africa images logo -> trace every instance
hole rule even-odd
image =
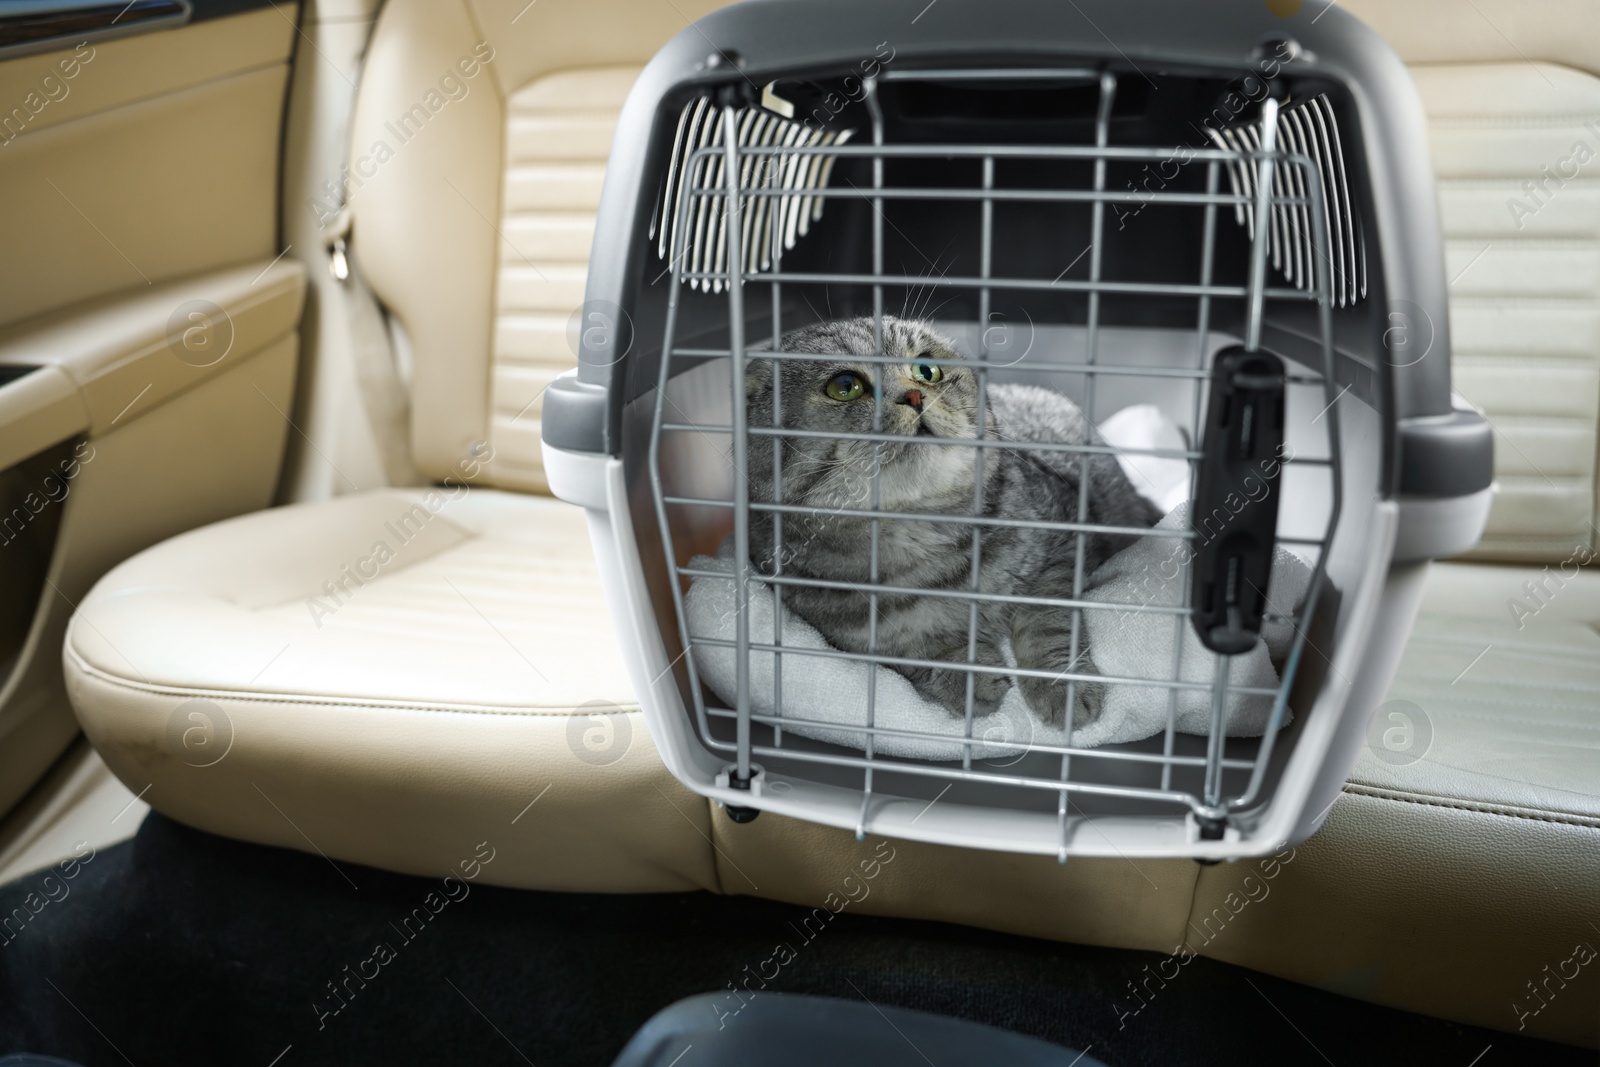
[[[192,699],[179,704],[170,715],[167,726],[167,746],[185,763],[194,768],[210,767],[221,761],[230,752],[234,737],[234,730],[231,720],[224,710],[214,702],[206,699]]]

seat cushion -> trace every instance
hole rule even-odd
[[[856,909],[1120,947],[1204,954],[1396,1006],[1561,1040],[1595,1043],[1585,997],[1535,999],[1525,985],[1571,959],[1576,945],[1598,943],[1585,910],[1600,879],[1600,761],[1593,759],[1600,655],[1595,589],[1574,580],[1546,595],[1535,617],[1515,617],[1506,606],[1531,570],[1440,564],[1391,697],[1410,718],[1411,747],[1374,742],[1321,834],[1279,858],[1202,868],[1185,861],[1132,858],[1072,861],[870,840],[769,814],[742,826],[682,789],[663,769],[630,693],[604,610],[580,511],[558,502],[485,490],[388,490],[251,515],[194,531],[147,551],[109,573],[81,605],[65,643],[68,685],[86,732],[114,771],[156,809],[204,830],[404,872],[442,874],[493,851],[480,876],[499,885],[593,891],[712,889],[818,905],[846,892]]]
[[[1522,583],[1543,575],[1527,568],[1465,564],[1435,564],[1414,635],[1357,769],[1319,834],[1279,856],[1204,867],[1180,860],[1075,858],[1062,868],[1047,857],[996,854],[903,842],[855,907],[865,912],[957,922],[1031,935],[1161,952],[1177,958],[1204,955],[1395,1007],[1571,1043],[1597,1045],[1592,977],[1571,978],[1600,941],[1593,901],[1600,878],[1600,672],[1600,576],[1580,572],[1561,587],[1551,579],[1536,618],[1511,613],[1508,597],[1533,603]],[[717,811],[713,829],[724,890],[808,903],[836,890],[842,871],[875,870],[876,841],[856,842],[852,833],[768,815],[741,826]]]
[[[411,873],[448,873],[485,841],[499,853],[484,874],[501,885],[604,891],[672,890],[713,885],[706,806],[665,773],[638,711],[607,619],[581,510],[553,500],[458,486],[428,490],[379,490],[320,503],[273,509],[192,531],[135,556],[105,576],[81,604],[64,645],[68,687],[84,730],[118,776],[157,809],[201,829]]]
[[[1409,646],[1347,789],[1320,832],[1299,849],[1266,900],[1233,916],[1227,895],[1248,896],[1248,864],[1209,868],[1201,875],[1193,909],[1191,946],[1205,954],[1356,996],[1457,1020],[1584,1045],[1600,1045],[1595,1012],[1597,979],[1587,974],[1600,941],[1594,895],[1600,883],[1600,665],[1600,578],[1584,571],[1459,564],[1436,564]],[[1544,595],[1535,600],[1523,583],[1543,582]]]

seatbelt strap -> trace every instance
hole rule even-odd
[[[328,251],[330,273],[340,284],[334,288],[342,300],[350,337],[352,359],[364,408],[388,483],[393,486],[421,485],[427,481],[414,464],[410,450],[411,406],[409,392],[401,379],[383,311],[354,258],[349,245],[351,215],[348,205],[342,207],[323,237]]]

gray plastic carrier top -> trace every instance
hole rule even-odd
[[[1277,18],[1263,3],[940,1],[751,0],[705,17],[672,40],[642,73],[621,116],[602,196],[584,305],[573,322],[580,363],[545,394],[542,431],[551,490],[587,508],[607,595],[651,731],[670,771],[743,822],[765,809],[852,829],[954,844],[1056,854],[1235,856],[1269,851],[1312,833],[1337,795],[1405,643],[1428,559],[1463,551],[1480,536],[1491,493],[1491,427],[1451,394],[1446,286],[1424,120],[1406,69],[1375,33],[1331,5]],[[982,457],[998,448],[1047,458],[1079,492],[1077,513],[1025,521],[989,508],[980,485],[968,514],[886,507],[879,496],[884,447],[907,441]],[[868,432],[826,433],[746,411],[749,367],[834,367],[847,354],[785,351],[789,330],[855,316],[870,324],[873,350],[847,360],[873,414]],[[885,347],[885,315],[919,317],[953,341],[979,383],[974,435],[933,440],[883,433],[884,396],[911,364]],[[858,575],[818,573],[783,556],[783,531],[819,519],[817,509],[786,499],[779,455],[802,445],[871,455],[861,499],[820,516],[870,535],[871,565]],[[1069,398],[1096,425],[1129,404],[1160,412],[1176,441],[1112,447],[1098,437],[1017,441],[983,431],[988,383],[1040,384]],[[1187,509],[1150,529],[1089,521],[1090,463],[1175,463]],[[978,566],[987,530],[1051,530],[1076,551],[1076,571],[1059,589],[986,590]],[[950,589],[895,585],[879,572],[883,529],[966,529],[972,580]],[[887,603],[936,597],[971,609],[965,652],[884,652],[876,622]],[[1023,607],[1061,613],[1064,668],[979,657],[979,617]],[[1021,687],[1030,677],[1105,696],[1098,721],[1010,716],[975,704],[977,684]],[[872,621],[866,649],[834,648],[792,606],[807,589],[859,593]],[[965,707],[929,721],[904,680],[933,669],[965,672]],[[1114,568],[1085,566],[1086,545],[1171,548],[1135,594]],[[747,474],[752,442],[771,441],[772,486]],[[776,538],[776,555],[753,563],[755,519]],[[913,357],[923,382],[942,380],[941,357]]]

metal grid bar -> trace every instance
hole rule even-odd
[[[1089,282],[1085,358],[1090,367],[1097,367],[1103,254],[1102,245],[1105,201],[1097,197],[1106,191],[1106,158],[1101,156],[1094,160],[1093,192],[1097,195],[1091,206]],[[1105,70],[1099,78],[1099,100],[1095,129],[1095,148],[1102,150],[1108,148],[1111,113],[1117,89],[1116,76]],[[1087,525],[1092,483],[1089,473],[1089,454],[1079,453],[1078,526]],[[1083,600],[1087,532],[1081,528],[1075,531],[1075,550],[1072,599]],[[1057,812],[1058,862],[1065,864],[1068,856],[1068,811],[1070,804],[1068,792],[1064,788],[1059,794]],[[1066,746],[1070,749],[1074,728],[1079,679],[1068,674],[1064,715]],[[1083,608],[1072,608],[1068,666],[1077,667],[1082,649]],[[1086,373],[1083,413],[1090,426],[1095,425],[1095,400],[1098,377],[1093,373]],[[1060,777],[1063,782],[1070,781],[1071,755],[1061,756]]]
[[[1184,378],[1206,380],[1210,374],[1204,370],[1148,366],[1120,367],[1105,365],[1094,367],[1084,363],[1064,363],[1039,364],[1031,368],[1035,373],[1080,374],[1090,370],[1103,377],[1120,376],[1160,378]],[[846,359],[868,365],[900,364],[905,361],[894,357],[870,356],[836,353],[821,354],[783,351],[754,351],[745,353],[748,360],[781,360],[795,362],[830,362]],[[673,349],[674,358],[730,359],[730,351],[723,349],[684,346]],[[1285,380],[1290,384],[1322,386],[1324,382],[1323,376],[1288,373]],[[930,356],[920,362],[943,366],[949,365],[966,366],[971,362],[961,358],[949,359]],[[769,275],[762,281],[772,281]]]
[[[1192,807],[1192,795],[1179,791],[1074,781],[1063,782],[1056,778],[991,774],[944,767],[928,763],[900,762],[885,764],[859,756],[824,752],[807,752],[802,755],[806,762],[871,771],[882,769],[893,772],[954,781],[961,781],[1055,792],[1063,791],[1136,800],[1164,801]],[[802,754],[793,749],[779,749],[758,744],[752,747],[753,756],[778,756],[794,759]],[[959,738],[949,737],[942,739],[957,743]],[[1097,750],[1081,750],[1085,754],[1092,754]],[[788,717],[791,727],[796,720]]]
[[[1205,286],[1165,283],[1103,282],[1033,279],[950,277],[922,278],[906,275],[799,272],[782,273],[751,272],[741,275],[744,281],[771,281],[795,283],[915,286],[927,285],[939,288],[989,288],[1015,290],[1052,290],[1060,292],[1112,293],[1131,295],[1182,297],[1212,296],[1242,298],[1251,295],[1247,286]],[[1295,289],[1274,288],[1264,293],[1269,298],[1315,302],[1315,294]],[[679,277],[692,281],[715,278],[725,280],[726,275],[718,272],[685,272]]]
[[[690,652],[690,631],[682,588],[675,580],[671,585],[675,617],[684,642],[684,653],[672,662],[684,662],[690,690],[697,695],[692,703],[700,737],[711,738],[711,731],[704,701],[700,695],[704,690],[695,658]],[[661,450],[662,436],[658,428],[651,436],[649,448],[649,473],[665,558],[669,569],[673,569],[678,556],[674,531],[667,509],[668,497],[663,484]],[[668,293],[663,351],[670,354],[675,336],[684,287],[675,279]],[[662,358],[655,392],[658,398],[655,416],[656,427],[660,426],[671,369],[671,358]],[[674,221],[674,242],[682,242],[688,228],[690,211],[682,199]],[[682,255],[673,259],[674,270],[681,269]]]
[[[1148,529],[1140,527],[1066,523],[1049,520],[1006,519],[997,517],[956,515],[925,512],[898,512],[875,509],[829,508],[830,516],[874,520],[886,519],[1024,529],[1094,532],[1130,536],[1151,536],[1180,539],[1192,539],[1196,536],[1190,531]],[[702,498],[667,496],[666,502],[673,505],[712,507],[734,510],[736,502]],[[752,503],[747,506],[751,510],[809,516],[816,510],[805,506]]]
[[[774,281],[770,286],[772,328],[770,346],[774,353],[782,349],[782,283]],[[783,516],[781,512],[772,515],[775,578],[782,579],[784,550],[783,531]],[[783,248],[782,233],[777,214],[773,211],[769,239],[771,250],[771,268],[774,273],[780,272]],[[772,419],[774,431],[782,431],[783,392],[781,377],[775,364],[772,368],[773,409]],[[784,614],[782,586],[770,586],[774,600],[774,645],[782,649]],[[783,677],[783,655],[781,651],[774,651],[774,703],[780,718],[784,707],[782,681]],[[783,456],[783,445],[780,439],[773,449],[774,502],[784,503],[781,472]],[[783,742],[782,723],[774,726],[774,746],[781,749]],[[776,189],[778,167],[769,167],[771,187]]]
[[[977,396],[975,420],[976,440],[984,440],[987,435],[988,394],[988,359],[987,326],[990,318],[991,290],[985,285],[979,292],[979,350],[977,356]],[[982,526],[974,526],[971,531],[968,625],[966,661],[969,666],[977,664],[983,530]],[[992,269],[993,199],[987,197],[981,201],[980,226],[980,277],[987,279]],[[986,450],[979,448],[974,457],[974,486],[971,511],[974,516],[984,512]],[[966,677],[964,700],[964,737],[971,739],[974,728],[977,673],[969,670]],[[989,193],[994,190],[994,158],[984,156],[982,178],[984,192]],[[963,749],[963,768],[971,770],[971,745]]]
[[[822,156],[842,158],[894,159],[915,158],[940,159],[964,158],[977,159],[992,156],[996,159],[1078,159],[1092,162],[1096,159],[1142,162],[1163,161],[1171,158],[1174,146],[1159,146],[1019,145],[988,144],[978,145],[942,143],[938,144],[910,144],[806,146],[741,145],[740,155]],[[1192,161],[1240,162],[1257,160],[1263,153],[1259,150],[1246,148],[1184,148],[1185,157]],[[722,155],[721,144],[696,150],[690,157],[691,161],[707,155]],[[1298,162],[1314,166],[1314,161],[1278,151],[1276,158],[1283,162]]]
[[[880,193],[872,198],[872,272],[877,280],[872,285],[873,325],[873,352],[885,356],[883,324],[883,198]],[[877,654],[880,572],[881,518],[874,516],[870,521],[869,606],[869,653]],[[872,157],[872,182],[875,192],[884,189],[884,122],[874,77],[864,80],[864,95],[871,122],[873,147],[880,152]],[[866,764],[863,779],[863,794],[856,829],[857,840],[866,838],[873,788],[873,760],[876,737],[869,733],[865,742]],[[870,480],[870,509],[879,512],[881,497],[882,442],[873,441]],[[868,727],[876,726],[877,672],[871,670],[868,674],[866,720]],[[873,433],[882,434],[883,389],[873,389]]]
[[[829,515],[851,518],[966,524],[1028,529],[1094,532],[1123,536],[1154,537],[1188,540],[1197,537],[1192,531],[1119,526],[1103,524],[1080,524],[1048,520],[1030,520],[967,516],[925,512],[895,512],[872,509],[829,508]],[[711,507],[729,509],[736,508],[735,502],[703,498],[667,496],[665,502],[673,505]],[[814,509],[803,506],[751,503],[750,510],[802,515],[814,513]],[[1278,534],[1278,544],[1299,544],[1322,546],[1323,539],[1294,537]]]
[[[1313,289],[1319,294],[1317,306],[1324,369],[1324,394],[1330,416],[1326,429],[1330,455],[1341,455],[1341,425],[1334,408],[1340,396],[1335,379],[1332,312],[1335,272],[1331,270],[1330,239],[1325,220],[1313,210],[1311,214],[1316,281]],[[1246,809],[1257,802],[1277,740],[1277,734],[1287,712],[1288,694],[1308,642],[1303,623],[1295,628],[1296,636],[1284,667],[1283,682],[1276,697],[1249,782],[1243,793],[1226,801],[1229,811]],[[1303,621],[1313,618],[1327,583],[1327,545],[1322,544],[1305,601],[1298,613]],[[1342,515],[1343,500],[1342,483],[1336,472],[1331,481],[1332,500],[1327,525],[1330,538]],[[1320,173],[1313,167],[1305,173],[1306,184],[1320,195],[1326,195],[1320,184]]]
[[[740,191],[745,183],[739,167],[737,111],[727,107],[723,113],[723,133],[728,187],[724,213],[729,281],[727,289],[733,396],[745,397],[744,326],[743,286],[731,280],[743,276]],[[749,707],[749,614],[743,607],[749,603],[749,485],[744,473],[748,468],[748,439],[745,404],[733,404],[732,460],[734,469],[734,532],[737,603],[742,607],[736,614],[737,654],[737,702],[740,707]],[[751,779],[750,722],[746,716],[737,723],[736,781],[747,784]]]
[[[999,202],[1080,202],[1162,204],[1193,206],[1211,204],[1250,206],[1257,200],[1254,195],[1243,193],[1156,191],[1146,193],[1097,190],[997,189],[989,196],[983,190],[949,189],[929,189],[913,187],[885,187],[881,192],[883,199],[911,200]],[[808,198],[875,200],[880,191],[843,188],[823,188],[807,194]],[[746,188],[743,193],[744,197],[761,200],[792,197],[789,191],[754,188]],[[1307,202],[1303,196],[1278,192],[1271,199],[1275,206],[1304,206]],[[705,189],[692,192],[691,197],[715,199],[726,194],[718,190]]]
[[[1165,755],[1108,748],[1067,747],[1043,742],[1030,741],[1027,745],[1028,752],[1049,755],[1071,754],[1082,758],[1130,764],[1163,764],[1169,760]],[[940,742],[965,746],[1022,747],[1005,741],[996,742],[978,738],[965,738],[904,728],[852,726],[852,731],[870,732],[880,737]],[[789,715],[780,715],[751,711],[750,716],[755,723],[777,726],[784,725],[822,729],[838,729],[838,723]],[[1203,769],[1206,764],[1206,757],[1176,755],[1169,761],[1176,766]],[[708,704],[707,713],[711,718],[732,719],[740,714],[733,709]],[[1222,765],[1229,770],[1249,770],[1255,765],[1253,760],[1225,758]],[[889,757],[879,757],[892,769],[902,764],[889,762]]]
[[[1202,382],[1206,376],[1205,363],[1208,353],[1211,305],[1209,295],[1199,298],[1197,310],[1196,384],[1193,390],[1189,426],[1196,429],[1201,425]],[[1189,561],[1185,560],[1178,576],[1182,591],[1181,613],[1174,620],[1173,648],[1171,675],[1174,682],[1180,678],[1183,646],[1183,630],[1192,601]],[[1200,269],[1201,285],[1209,284],[1214,266],[1217,206],[1209,203],[1205,210]],[[1178,690],[1174,689],[1169,693],[1167,722],[1163,732],[1163,755],[1172,758],[1176,741],[1177,703]],[[1212,161],[1207,164],[1207,192],[1215,192],[1219,182],[1218,162]],[[1191,500],[1197,491],[1198,468],[1190,465],[1189,494]],[[1172,764],[1162,766],[1161,789],[1170,788]]]
[[[1116,610],[1135,613],[1166,614],[1186,618],[1190,609],[1186,606],[1172,606],[1022,595],[1018,594],[984,593],[979,590],[936,589],[879,583],[879,592],[895,596],[909,596],[969,600],[1020,605],[1101,610]],[[824,579],[777,575],[752,575],[753,580],[774,587],[812,588],[851,591],[859,587],[854,583]],[[723,572],[684,566],[678,569],[679,576],[712,580],[731,580],[730,576]],[[1268,611],[1262,616],[1266,622],[1294,622],[1294,617]]]
[[[1239,811],[1257,801],[1306,641],[1303,630],[1326,580],[1326,538],[1278,538],[1320,548],[1306,604],[1293,616],[1269,615],[1269,621],[1295,625],[1296,636],[1277,689],[1229,685],[1225,656],[1220,658],[1211,683],[1181,682],[1175,653],[1172,681],[1041,671],[976,663],[976,610],[980,601],[1039,602],[1072,609],[1075,660],[1083,609],[1148,610],[1173,615],[1178,634],[1185,623],[1183,607],[1107,604],[1083,599],[1083,548],[1086,533],[1125,533],[1183,540],[1195,536],[1191,530],[1146,530],[1089,524],[1087,492],[1080,493],[1079,523],[1042,523],[982,516],[981,488],[975,493],[973,516],[885,511],[879,506],[880,445],[906,438],[882,433],[881,390],[874,398],[873,434],[824,434],[783,427],[780,400],[775,403],[771,427],[748,426],[740,401],[746,360],[823,360],[831,357],[782,351],[780,285],[821,282],[871,285],[875,357],[849,357],[874,366],[904,361],[884,354],[882,324],[884,287],[918,285],[976,288],[982,324],[987,322],[991,289],[1055,288],[1087,293],[1090,309],[1087,357],[1083,364],[1052,365],[1050,371],[1085,375],[1086,415],[1093,417],[1094,384],[1100,374],[1194,381],[1195,426],[1197,426],[1213,297],[1247,301],[1246,342],[1255,347],[1266,300],[1316,300],[1322,336],[1323,373],[1290,376],[1292,385],[1320,385],[1330,400],[1335,396],[1328,271],[1322,263],[1311,291],[1267,287],[1264,266],[1272,250],[1272,209],[1301,206],[1315,233],[1314,249],[1327,261],[1327,221],[1332,217],[1316,165],[1298,152],[1284,152],[1268,137],[1259,149],[1191,152],[1207,165],[1207,193],[1175,196],[1172,201],[1207,213],[1199,285],[1118,282],[1101,279],[1098,247],[1105,203],[1117,201],[1104,193],[1107,160],[1164,159],[1162,148],[1126,148],[1107,144],[1113,76],[1104,75],[1095,146],[885,145],[882,116],[869,81],[867,103],[874,118],[872,146],[743,145],[733,111],[722,114],[722,144],[706,147],[688,165],[707,165],[698,161],[718,154],[718,193],[705,189],[681,201],[673,222],[680,239],[703,192],[721,198],[727,271],[699,270],[675,262],[649,462],[684,647],[732,647],[741,663],[735,710],[708,706],[692,655],[684,656],[701,740],[715,750],[734,752],[736,774],[749,775],[757,756],[859,769],[863,773],[858,835],[869,831],[875,767],[952,781],[971,781],[1057,792],[1061,858],[1067,851],[1070,795],[1081,794],[1179,803],[1202,816]],[[871,507],[838,510],[837,515],[869,519],[873,546],[869,582],[861,588],[871,600],[874,633],[864,654],[786,646],[776,631],[772,644],[752,640],[743,618],[733,641],[689,634],[682,597],[682,579],[734,580],[739,605],[747,605],[752,581],[779,599],[784,587],[828,584],[781,573],[751,574],[748,517],[757,511],[771,514],[776,531],[784,516],[813,510],[783,502],[780,448],[775,448],[773,503],[749,500],[743,442],[758,437],[846,436],[872,443]],[[897,666],[950,667],[945,661],[880,655],[875,631],[879,595],[949,595],[970,600],[966,704],[963,736],[935,735],[878,726],[874,713],[875,672],[868,672],[868,712],[865,726],[786,715],[780,695],[773,715],[751,709],[747,659],[752,652],[773,654],[776,684],[782,684],[781,656],[826,657]],[[1067,723],[1077,682],[1162,688],[1169,693],[1168,723],[1160,754],[1071,745],[1030,745],[1030,749],[1062,756],[1059,778],[980,773],[972,770],[972,746],[995,743],[973,737],[973,683],[978,674],[1047,677],[1068,682]],[[771,270],[747,272],[738,259],[740,206],[783,191],[770,184],[763,190],[740,167],[739,156],[867,156],[873,160],[873,261],[871,274],[783,272],[775,250]],[[1063,283],[991,276],[992,214],[995,201],[1051,200],[1089,203],[1094,214],[1089,282]],[[906,192],[904,199],[946,199],[980,204],[982,264],[977,278],[914,278],[883,273],[883,202]],[[1188,297],[1198,300],[1200,364],[1194,369],[1101,365],[1098,351],[1098,303],[1101,292]],[[1028,598],[983,594],[978,568],[982,531],[987,526],[1045,527],[1077,534],[1078,550],[1072,598]],[[956,523],[972,526],[972,579],[967,590],[915,590],[881,583],[878,568],[880,521],[887,519]],[[736,472],[734,500],[694,497],[669,491],[661,476],[661,439],[665,432],[730,433]],[[674,360],[728,358],[734,368],[734,419],[723,426],[666,420],[663,409]],[[677,565],[669,507],[714,507],[734,510],[737,565],[733,576]],[[679,293],[685,282],[714,279],[728,286],[729,350],[674,346]],[[978,190],[895,190],[884,186],[884,161],[908,157],[975,157],[983,163],[983,188]],[[1092,159],[1096,173],[1094,190],[1005,190],[993,188],[997,158]],[[1218,206],[1243,207],[1247,199],[1255,222],[1247,286],[1218,286],[1211,283]],[[1270,726],[1252,759],[1227,758],[1221,742],[1221,698],[1230,692],[1273,698]],[[1174,720],[1177,694],[1187,689],[1213,693],[1213,727],[1205,756],[1187,756],[1174,751]],[[960,772],[938,764],[909,763],[876,755],[877,737],[910,737],[961,744],[965,748]],[[1071,758],[1083,758],[1160,767],[1160,786],[1113,786],[1076,780],[1071,774]],[[743,338],[742,282],[771,284],[773,322],[771,351],[747,352]],[[864,739],[860,755],[783,747],[783,725],[853,732]],[[1337,413],[1328,420],[1329,459],[1296,457],[1288,463],[1329,469],[1335,507],[1326,528],[1331,533],[1339,512]],[[1254,167],[1258,174],[1249,198],[1216,193],[1219,166]],[[1202,796],[1171,787],[1174,768],[1204,768],[1206,783]],[[1118,451],[1105,446],[1029,443],[1079,454],[1081,484],[1091,455]],[[1249,786],[1234,796],[1223,796],[1223,772],[1250,772]],[[720,740],[710,728],[710,720],[733,718],[736,740]],[[1191,474],[1203,456],[1192,450],[1146,450],[1190,463]],[[981,398],[986,395],[987,347],[980,344],[976,372]],[[750,733],[752,723],[774,728],[775,745],[760,744]],[[976,448],[979,464],[986,448],[1006,445],[986,439],[952,442]],[[843,191],[810,189],[819,200]]]
[[[1199,452],[1154,448],[1117,449],[1113,446],[1082,445],[1053,442],[1012,442],[982,438],[925,442],[904,435],[851,432],[836,433],[782,428],[751,427],[748,431],[749,436],[774,437],[787,439],[844,440],[886,443],[900,441],[913,441],[933,447],[971,447],[979,450],[998,449],[1021,452],[1034,451],[1097,455],[1135,455],[1177,459],[1196,460],[1203,457]],[[679,432],[731,434],[735,429],[728,425],[702,425],[679,423],[665,423],[662,427],[663,432]],[[1326,465],[1328,461],[1312,459],[1297,461],[1302,465]]]
[[[969,439],[944,439],[924,441],[916,437],[882,433],[813,431],[796,429],[752,427],[748,430],[749,436],[765,436],[786,438],[873,441],[888,443],[912,441],[931,447],[960,447],[1014,451],[1057,452],[1091,455],[1126,455],[1193,460],[1203,459],[1203,454],[1195,451],[1154,448],[1118,448],[1114,446],[1055,442],[1016,442],[983,438]],[[667,423],[662,426],[663,431],[728,434],[734,431],[729,425]],[[1330,466],[1333,460],[1314,457],[1293,457],[1282,460],[1284,465],[1312,466]],[[896,511],[888,514],[898,516],[906,513]]]
[[[972,664],[967,668],[975,673],[1069,681],[1100,681],[1136,687],[1207,691],[1214,691],[1214,683],[1184,682],[1169,682],[1133,677],[981,664]],[[816,649],[787,646],[784,650],[788,655],[840,660],[886,666],[948,668],[949,661],[903,656],[896,656],[874,652],[853,652],[834,649]],[[709,648],[743,649],[764,652],[776,651],[778,647],[769,643],[751,641],[746,647],[737,641],[711,637],[695,637],[694,644]],[[1261,696],[1275,696],[1278,690],[1273,688],[1227,685],[1225,678],[1221,689],[1226,693]]]
[[[1270,96],[1262,102],[1261,154],[1258,163],[1255,212],[1257,239],[1252,243],[1244,343],[1245,350],[1253,352],[1260,349],[1267,261],[1269,252],[1281,247],[1284,238],[1274,230],[1269,238],[1268,226],[1277,220],[1272,208],[1273,188],[1277,167],[1274,157],[1278,127],[1278,101]],[[1216,659],[1204,791],[1205,818],[1221,819],[1228,813],[1221,803],[1222,777],[1221,758],[1224,742],[1226,700],[1232,658],[1219,655]]]

